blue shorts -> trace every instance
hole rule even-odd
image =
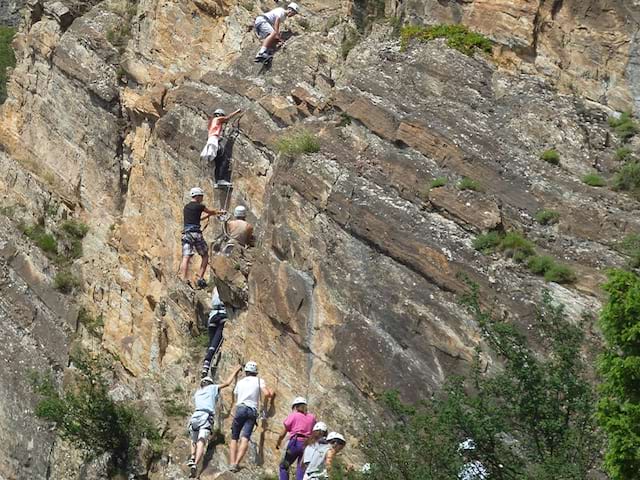
[[[238,405],[236,411],[231,428],[231,436],[232,440],[238,440],[241,436],[248,439],[250,438],[257,419],[257,411],[254,409],[245,405]]]

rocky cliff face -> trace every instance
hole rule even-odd
[[[258,235],[256,247],[238,255],[214,258],[212,268],[225,301],[234,307],[224,346],[220,376],[242,360],[254,359],[277,396],[265,429],[256,436],[258,455],[268,472],[278,462],[274,442],[292,396],[307,395],[315,413],[351,439],[346,458],[359,463],[357,443],[376,415],[375,394],[397,388],[410,401],[430,394],[449,374],[466,371],[475,348],[482,343],[479,331],[457,302],[465,274],[513,321],[527,326],[542,289],[550,289],[576,319],[599,306],[603,268],[625,263],[614,245],[624,234],[640,231],[635,198],[582,184],[579,178],[595,169],[608,176],[616,167],[612,153],[618,142],[605,122],[612,109],[632,108],[640,97],[637,91],[637,3],[611,0],[568,1],[436,1],[386,3],[316,1],[304,5],[305,16],[287,23],[292,35],[269,71],[258,74],[251,58],[259,45],[249,29],[254,17],[272,3],[209,1],[109,0],[101,2],[32,3],[14,43],[18,60],[0,120],[2,224],[0,244],[2,263],[0,330],[3,340],[0,404],[0,476],[8,478],[101,478],[100,462],[87,463],[32,415],[36,400],[26,374],[32,368],[62,376],[72,341],[94,352],[108,352],[114,359],[113,397],[144,403],[168,442],[162,459],[150,467],[149,478],[180,478],[187,447],[183,418],[172,418],[162,407],[168,400],[188,405],[204,352],[192,342],[208,304],[208,292],[193,292],[175,279],[180,257],[181,210],[190,186],[203,186],[208,204],[225,205],[228,200],[213,188],[212,169],[197,157],[206,137],[206,115],[215,108],[244,109],[233,154],[233,192],[228,205],[246,204]],[[55,292],[51,286],[57,269],[16,227],[19,220],[51,227],[72,216],[90,225],[82,257],[73,263],[83,282],[71,297]],[[491,229],[520,230],[544,252],[572,266],[578,281],[569,287],[547,282],[501,254],[482,255],[470,245],[476,235]],[[387,16],[413,22],[462,22],[496,40],[493,58],[467,57],[438,40],[401,49]],[[277,140],[303,128],[318,136],[320,152],[292,157],[277,154]],[[102,318],[105,325],[94,331],[76,321],[79,306]],[[532,218],[543,207],[560,212],[559,224],[543,227]],[[562,154],[560,167],[539,160],[540,152],[555,146]],[[203,478],[212,478],[225,459],[219,447]],[[454,185],[465,176],[480,183],[480,191],[460,190]],[[424,193],[435,177],[447,177],[447,185]],[[229,394],[221,405],[227,433]],[[221,227],[213,221],[205,235],[211,240]]]

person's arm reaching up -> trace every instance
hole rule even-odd
[[[234,380],[238,374],[242,369],[242,367],[238,366],[230,375],[224,382],[219,385],[219,389],[222,389],[227,387],[232,384]]]

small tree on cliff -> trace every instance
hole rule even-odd
[[[463,461],[457,451],[458,443],[467,438],[473,438],[477,446],[475,457],[489,470],[491,479],[584,480],[600,455],[600,442],[595,425],[595,393],[581,354],[584,337],[581,329],[567,320],[562,306],[554,304],[548,294],[544,295],[534,323],[534,331],[546,354],[544,358],[532,350],[526,337],[512,325],[499,319],[479,306],[476,287],[463,300],[477,321],[489,345],[503,361],[504,370],[493,376],[486,376],[480,367],[479,355],[469,378],[452,379],[435,398],[412,405],[403,404],[396,393],[387,394],[383,399],[391,418],[387,426],[368,436],[364,441],[364,450],[372,466],[368,480],[401,479],[439,480],[445,478],[456,478]]]
[[[601,387],[601,396],[598,405],[598,419],[608,438],[607,452],[605,458],[605,467],[613,480],[626,480],[637,479],[640,471],[640,277],[632,272],[616,270],[609,273],[609,280],[604,287],[609,296],[608,301],[601,313],[600,322],[607,345],[606,349],[599,362],[599,369],[604,381]]]

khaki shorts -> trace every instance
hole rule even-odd
[[[192,443],[197,443],[198,440],[202,440],[206,442],[211,433],[211,430],[207,428],[200,428],[199,430],[195,431],[194,431],[190,429],[189,431]]]

